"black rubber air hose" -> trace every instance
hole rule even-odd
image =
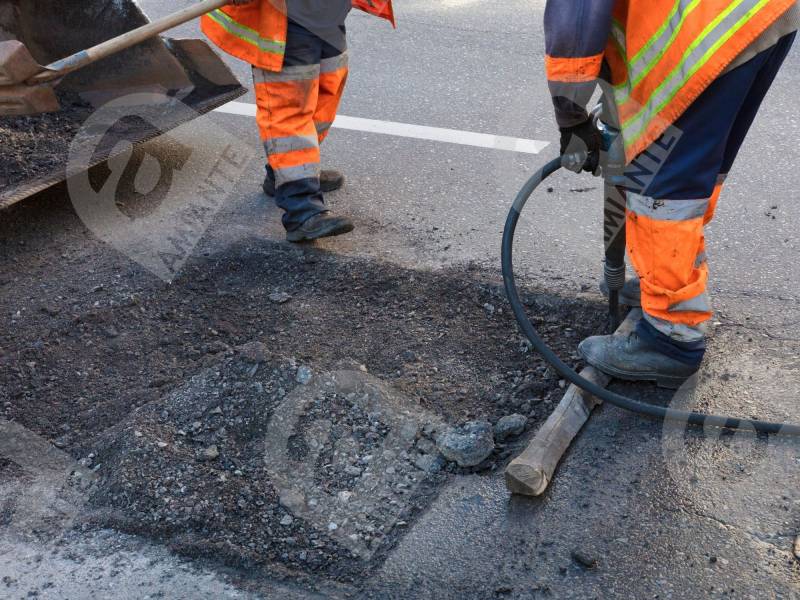
[[[684,411],[647,404],[612,392],[584,378],[562,361],[548,346],[532,324],[519,297],[513,270],[513,248],[514,236],[520,215],[529,198],[542,182],[562,167],[561,158],[551,161],[530,178],[520,191],[509,213],[504,230],[502,245],[502,270],[506,292],[517,322],[532,345],[541,356],[555,368],[562,377],[596,397],[604,401],[623,409],[658,419],[687,423],[698,426],[711,426],[732,429],[749,429],[764,433],[775,434],[800,435],[800,425],[777,423]]]

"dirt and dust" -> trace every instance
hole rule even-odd
[[[150,404],[98,438],[91,454],[102,480],[92,493],[90,520],[103,526],[162,540],[185,555],[215,558],[238,567],[277,566],[347,582],[366,574],[383,556],[419,510],[426,506],[444,476],[437,469],[421,470],[414,461],[431,442],[428,436],[441,426],[432,414],[426,419],[415,407],[360,371],[342,370],[332,374],[314,373],[319,386],[297,384],[297,365],[290,361],[253,363],[232,351],[220,364],[198,375],[163,402]]]
[[[1,190],[51,174],[55,170],[62,170],[66,162],[70,144],[92,111],[91,105],[81,100],[77,95],[60,93],[59,98],[62,108],[60,112],[18,117],[0,116],[0,138],[4,150],[0,154],[0,186]]]
[[[421,272],[260,240],[248,240],[221,254],[197,257],[171,286],[120,260],[105,265],[101,260],[86,262],[92,251],[62,258],[64,266],[54,273],[53,264],[0,240],[6,254],[23,254],[0,265],[0,307],[5,323],[0,335],[0,389],[5,415],[50,438],[68,450],[77,449],[85,438],[121,421],[131,409],[155,401],[201,369],[216,363],[220,352],[253,341],[262,341],[274,356],[311,360],[323,370],[346,358],[356,361],[421,404],[455,420],[506,413],[514,406],[535,410],[559,385],[543,361],[522,340],[496,278],[477,269]],[[603,318],[601,306],[550,296],[529,294],[532,314],[544,314],[541,328],[563,355],[576,361],[575,346],[580,337],[598,329]],[[269,299],[278,290],[293,297],[283,305]]]
[[[65,179],[72,146],[88,149],[88,153],[79,152],[79,157],[73,156],[72,168],[84,169],[101,163],[125,147],[121,142],[139,144],[242,95],[247,91],[238,84],[214,85],[193,69],[186,69],[194,85],[189,94],[181,98],[164,98],[162,103],[144,106],[123,104],[115,109],[108,109],[101,105],[102,112],[76,92],[56,90],[61,108],[58,112],[18,117],[0,116],[0,141],[3,150],[0,154],[0,208]],[[93,120],[90,126],[85,126],[90,116]]]
[[[177,280],[168,286],[124,261],[99,257],[89,248],[85,257],[70,257],[58,269],[2,242],[9,259],[0,266],[0,311],[6,324],[0,332],[0,416],[25,425],[96,469],[101,479],[92,496],[90,521],[158,539],[189,555],[209,557],[238,566],[265,565],[342,581],[355,581],[377,564],[455,466],[436,458],[434,435],[447,425],[478,418],[492,422],[515,411],[529,416],[528,427],[535,427],[550,413],[562,390],[557,378],[520,337],[495,275],[473,266],[436,272],[425,272],[251,238],[216,254],[205,253],[192,260]],[[576,341],[603,326],[602,306],[527,291],[524,295],[548,340],[574,364]],[[502,442],[480,470],[496,469],[516,448]],[[274,432],[274,416],[288,412],[296,418]],[[292,472],[306,462],[301,489],[293,488]],[[371,381],[341,384],[347,372]],[[281,469],[269,445],[285,450]],[[396,414],[413,415],[414,427],[401,424]],[[368,473],[376,474],[371,488],[364,481]]]

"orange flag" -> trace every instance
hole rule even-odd
[[[368,13],[388,20],[396,27],[392,4],[392,0],[353,0],[353,6]]]

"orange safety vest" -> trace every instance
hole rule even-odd
[[[657,139],[698,97],[742,51],[794,4],[795,0],[621,0],[615,3],[610,37],[604,56],[610,66],[615,97],[618,105],[627,158],[631,160]]]
[[[227,6],[213,11],[201,19],[201,28],[205,35],[224,51],[260,69],[277,72],[282,70],[286,41],[288,21],[285,0],[261,0],[240,6]],[[391,0],[353,0],[353,6],[369,13],[386,19],[395,24]]]

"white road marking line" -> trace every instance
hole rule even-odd
[[[538,154],[551,143],[544,141],[487,134],[458,130],[417,125],[339,115],[334,123],[333,128],[389,135],[400,137],[442,142],[531,154]],[[256,105],[247,103],[232,102],[216,109],[216,112],[244,116],[254,117],[256,113]]]

